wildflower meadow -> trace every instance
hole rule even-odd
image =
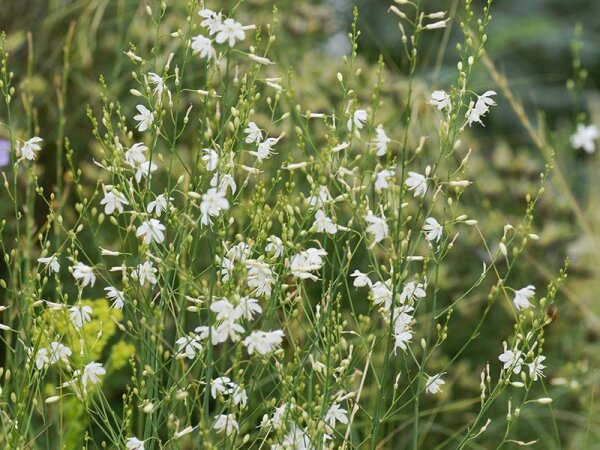
[[[600,449],[600,407],[597,402],[600,256],[597,146],[600,138],[600,75],[589,52],[585,24],[568,23],[567,51],[559,65],[568,69],[554,91],[537,103],[534,92],[515,91],[516,82],[505,70],[502,41],[494,35],[497,8],[501,17],[520,19],[499,0],[389,0],[381,2],[234,0],[5,0],[0,21],[0,171],[3,183],[0,199],[0,448],[25,450],[294,449]],[[539,74],[556,74],[552,64],[539,64]],[[531,83],[542,87],[542,75]],[[554,109],[543,102],[555,98]]]

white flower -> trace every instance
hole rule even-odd
[[[410,329],[406,329],[394,335],[395,340],[394,355],[399,347],[402,351],[406,351],[411,340],[413,335],[413,333]]]
[[[232,384],[230,378],[224,376],[220,377],[211,380],[210,384],[210,388],[212,399],[216,399],[218,394],[225,395],[230,393],[230,389]]]
[[[323,207],[327,204],[333,200],[327,186],[321,185],[323,186],[319,186],[318,194],[307,197],[308,204],[312,207]]]
[[[127,450],[145,450],[144,443],[144,441],[142,441],[135,437],[130,437],[132,438],[127,438],[126,442],[126,446]]]
[[[217,320],[231,320],[235,321],[241,316],[235,308],[233,304],[226,299],[222,299],[214,302],[210,304],[210,310],[216,313]]]
[[[213,171],[218,167],[219,157],[218,153],[214,150],[209,148],[206,148],[202,151],[204,152],[204,156],[202,156],[202,160],[206,162],[206,169],[209,171]]]
[[[277,138],[273,138],[271,137],[258,144],[257,151],[250,151],[249,153],[257,157],[258,162],[263,162],[262,161],[271,157],[272,155],[272,147],[280,140]]]
[[[333,222],[331,218],[327,217],[323,210],[317,210],[315,214],[315,220],[313,226],[316,232],[322,233],[324,232],[332,235],[336,233],[338,229],[337,225]]]
[[[281,239],[277,236],[271,235],[267,240],[269,242],[265,247],[265,252],[269,253],[273,253],[273,256],[277,258],[283,255],[284,249],[283,243]]]
[[[266,355],[271,353],[281,346],[284,335],[283,330],[275,330],[270,332],[260,331],[254,331],[243,340],[242,344],[246,347],[249,354],[256,352],[261,355]]]
[[[211,223],[210,216],[215,217],[220,215],[220,212],[229,208],[229,203],[223,192],[211,187],[202,197],[202,201],[200,205],[201,217],[201,225],[207,225]]]
[[[83,306],[84,307],[73,306],[69,309],[70,315],[70,319],[73,324],[76,328],[80,328],[84,326],[83,325],[91,320],[91,315],[93,311],[91,307],[87,305]]]
[[[218,32],[222,24],[221,13],[216,13],[209,9],[201,9],[198,14],[204,19],[200,24],[203,27],[208,28],[209,35],[212,35]]]
[[[49,346],[48,351],[50,357],[49,362],[50,364],[54,364],[60,361],[62,361],[67,364],[69,363],[69,358],[72,354],[72,350],[68,347],[58,342],[51,342]]]
[[[399,334],[405,331],[409,331],[413,321],[413,317],[409,313],[415,310],[411,305],[404,305],[394,309],[394,316],[392,321],[394,325],[394,330],[395,334]]]
[[[212,45],[212,41],[208,38],[202,35],[198,35],[192,38],[191,43],[191,47],[194,54],[198,54],[202,58],[216,58],[216,52]]]
[[[512,369],[512,373],[516,374],[520,373],[522,368],[523,360],[521,356],[523,352],[519,351],[514,352],[511,350],[507,350],[500,355],[498,359],[503,363],[503,369]]]
[[[437,394],[438,392],[442,392],[441,386],[446,382],[441,378],[443,374],[444,373],[441,373],[433,376],[429,376],[428,381],[427,380],[425,391],[430,394]]]
[[[542,362],[547,358],[542,355],[538,355],[533,361],[533,362],[528,364],[529,372],[530,376],[533,381],[537,381],[540,377],[544,377],[543,370],[547,367]]]
[[[228,187],[231,189],[231,195],[235,194],[237,187],[236,183],[233,176],[229,174],[222,174],[218,172],[213,175],[210,182],[210,186],[216,189],[226,195]]]
[[[414,197],[418,196],[423,197],[427,190],[427,181],[426,177],[421,174],[414,172],[408,172],[408,178],[404,181],[409,190],[414,190]]]
[[[221,323],[215,328],[213,328],[211,334],[213,346],[223,342],[229,339],[233,342],[239,341],[240,337],[239,335],[245,332],[245,329],[239,324],[232,319],[228,318]]]
[[[96,277],[93,271],[93,268],[84,264],[78,261],[73,268],[73,273],[72,271],[73,276],[77,281],[81,280],[82,286],[83,288],[89,285],[94,286],[96,279]]]
[[[157,283],[157,279],[155,275],[157,270],[150,261],[147,261],[142,264],[139,264],[136,269],[132,270],[132,277],[139,280],[141,285],[144,285],[146,280],[153,285]]]
[[[149,161],[145,161],[139,165],[136,172],[135,177],[136,182],[140,183],[142,178],[143,177],[147,177],[152,173],[156,171],[158,167],[155,163]]]
[[[244,133],[247,135],[245,139],[245,143],[254,143],[259,144],[262,140],[262,132],[255,122],[250,121],[244,131]]]
[[[395,170],[392,166],[392,168],[383,170],[377,173],[375,183],[375,191],[380,192],[384,189],[389,188],[389,180],[395,177]]]
[[[108,299],[113,301],[112,307],[119,310],[123,308],[125,300],[123,292],[118,290],[114,287],[109,286],[105,288],[107,300]]]
[[[88,382],[92,384],[96,384],[100,382],[99,377],[104,375],[106,372],[101,363],[93,362],[87,364],[84,368],[83,373],[81,380],[84,387],[87,386]]]
[[[247,282],[249,288],[253,289],[253,293],[259,296],[263,296],[267,297],[271,296],[272,286],[275,281],[273,273],[268,264],[263,261],[257,260],[247,260],[246,263],[248,281]]]
[[[386,155],[388,149],[388,145],[390,141],[383,128],[380,124],[376,129],[376,137],[373,142],[376,148],[376,156],[382,156]]]
[[[380,217],[376,216],[370,212],[365,217],[365,221],[369,224],[365,230],[373,235],[376,243],[380,242],[389,236],[389,229],[386,220],[384,216]]]
[[[120,214],[124,212],[123,205],[128,205],[129,203],[123,194],[113,187],[111,190],[105,193],[104,197],[99,204],[104,205],[104,212],[109,215],[113,214],[116,209]]]
[[[158,220],[153,218],[143,222],[137,229],[135,233],[136,237],[142,237],[144,244],[148,245],[153,242],[155,242],[159,244],[163,242],[165,238],[164,234],[165,226]]]
[[[225,431],[225,435],[229,436],[233,434],[234,430],[239,432],[239,426],[233,414],[222,414],[215,417],[216,421],[213,427],[217,432],[221,432]]]
[[[369,287],[373,284],[372,283],[368,276],[364,273],[360,272],[359,270],[355,270],[350,276],[355,278],[352,284],[356,287],[363,287],[368,285]]]
[[[429,103],[435,106],[440,110],[446,108],[449,112],[451,109],[451,100],[449,96],[445,91],[441,90],[437,90],[432,93]]]
[[[347,411],[340,407],[338,403],[333,403],[327,412],[324,419],[328,423],[331,428],[335,427],[336,422],[343,424],[348,424],[348,420]]]
[[[490,106],[495,106],[496,104],[494,100],[489,97],[497,95],[495,91],[488,90],[482,95],[477,97],[477,101],[474,107],[478,110],[483,112],[481,113],[483,114],[488,112]]]
[[[532,306],[529,299],[535,295],[535,288],[532,284],[525,287],[515,291],[515,296],[513,300],[516,309],[519,310],[526,309]]]
[[[421,299],[426,296],[425,285],[421,283],[416,283],[414,281],[406,283],[400,295],[400,302],[404,304],[407,300],[408,301],[415,299]]]
[[[353,127],[359,130],[363,128],[364,124],[367,120],[367,114],[366,110],[362,109],[357,109],[354,113],[352,117],[348,119],[347,124],[348,131],[352,131]]]
[[[382,304],[383,309],[387,311],[391,306],[393,297],[393,293],[389,287],[389,281],[386,283],[378,281],[371,286],[371,294],[372,300],[375,305],[379,305]]]
[[[41,264],[45,264],[48,271],[49,272],[54,271],[52,272],[58,273],[60,270],[60,265],[58,261],[58,259],[54,254],[53,256],[47,257],[41,257],[36,260]]]
[[[184,336],[177,339],[176,344],[178,346],[177,355],[182,355],[190,359],[194,359],[198,353],[202,352],[203,348],[201,342],[201,338],[198,336],[189,337],[191,336]]]
[[[28,160],[35,160],[37,152],[41,150],[39,143],[43,142],[42,138],[35,136],[24,142],[23,146],[20,148],[20,152],[23,157]]]
[[[138,111],[140,113],[134,116],[134,120],[138,121],[137,128],[141,132],[145,131],[151,127],[154,120],[154,114],[143,105],[137,105],[136,108]]]
[[[223,21],[215,38],[217,43],[221,44],[227,41],[230,47],[234,46],[237,40],[243,41],[246,36],[244,31],[242,25],[231,18],[228,18],[224,21]]]
[[[154,94],[158,97],[162,97],[162,95],[166,86],[164,81],[162,77],[155,73],[151,72],[149,73],[148,74],[148,80],[150,84],[154,85]]]
[[[239,316],[244,318],[247,320],[253,320],[255,314],[259,314],[263,311],[257,299],[252,298],[248,297],[242,297],[239,302],[235,309]]]
[[[290,269],[293,275],[301,279],[309,279],[316,281],[318,278],[310,272],[320,270],[324,263],[322,257],[327,255],[327,252],[322,249],[310,248],[293,256],[290,262]]]
[[[468,109],[466,115],[468,124],[470,126],[475,122],[482,124],[481,119],[489,110],[489,106],[497,105],[490,97],[497,94],[493,91],[487,91],[480,96],[477,96],[477,101],[475,102],[471,101]]]
[[[235,261],[245,262],[250,255],[252,250],[250,246],[244,242],[240,242],[230,248],[227,252],[227,257],[232,260]]]
[[[600,134],[597,125],[590,125],[578,124],[576,132],[570,137],[570,141],[573,148],[578,149],[582,148],[584,150],[588,153],[593,153],[596,149],[595,142],[600,136]]]
[[[167,197],[163,194],[159,194],[153,201],[149,202],[146,209],[148,213],[152,213],[154,211],[155,214],[160,217],[163,211],[167,210],[169,204],[173,201],[173,197]]]
[[[425,239],[428,241],[434,241],[439,242],[443,231],[443,227],[439,224],[435,218],[431,217],[426,219],[426,224],[422,228],[425,235]]]
[[[48,354],[48,350],[45,348],[39,348],[35,354],[35,365],[38,370],[43,369],[50,361]],[[30,361],[33,355],[34,347],[31,347],[27,349]]]
[[[149,149],[142,143],[136,143],[128,149],[125,153],[125,159],[128,164],[132,167],[136,167],[140,164],[146,162],[146,157],[144,153]]]

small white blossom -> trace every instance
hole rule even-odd
[[[367,111],[363,109],[359,109],[354,112],[351,118],[348,119],[347,124],[348,131],[352,131],[353,128],[356,128],[357,130],[361,130],[367,120]]]
[[[543,370],[547,367],[542,363],[547,357],[540,355],[534,358],[533,362],[528,364],[529,372],[530,376],[533,381],[538,381],[539,377],[544,377]]]
[[[512,369],[512,373],[519,374],[521,371],[523,360],[521,356],[523,352],[519,351],[514,352],[511,350],[505,350],[498,358],[503,364],[504,369]]]
[[[269,331],[271,332],[259,331],[254,331],[243,340],[242,344],[246,347],[249,354],[256,352],[261,355],[266,355],[271,353],[281,346],[284,335],[282,330]]]
[[[155,163],[148,161],[146,161],[138,165],[135,177],[136,182],[140,183],[142,178],[143,177],[147,177],[158,169],[157,165]]]
[[[167,198],[164,194],[159,194],[153,201],[149,202],[146,209],[149,214],[153,212],[159,217],[161,216],[162,212],[167,210],[169,205],[173,200],[172,196]]]
[[[214,171],[218,167],[219,159],[219,155],[214,149],[206,148],[203,150],[204,154],[201,159],[206,162],[206,169],[209,171]]]
[[[216,419],[215,423],[213,427],[217,432],[224,432],[228,436],[232,435],[234,431],[239,432],[239,426],[233,414],[222,414],[215,417]]]
[[[233,176],[229,174],[223,174],[218,172],[213,175],[210,182],[210,186],[216,189],[226,195],[228,187],[231,191],[231,195],[235,194],[237,187],[235,180]]]
[[[53,256],[47,257],[41,257],[37,259],[38,262],[45,265],[48,271],[49,272],[53,271],[54,273],[58,273],[60,270],[60,263],[59,265],[58,259],[54,254]]]
[[[596,149],[595,141],[600,137],[600,133],[596,125],[585,125],[580,123],[577,126],[576,132],[570,137],[570,142],[574,149],[582,149],[588,153],[593,153]]]
[[[23,145],[20,149],[20,153],[25,159],[30,160],[35,160],[37,152],[41,150],[39,143],[43,142],[42,138],[36,136],[29,139],[29,140],[25,141]]]
[[[132,277],[139,280],[141,285],[144,285],[146,281],[154,285],[158,282],[156,276],[157,270],[150,261],[147,261],[142,264],[139,264],[136,269],[132,270]]]
[[[127,450],[145,450],[144,443],[144,441],[142,441],[135,437],[131,437],[126,439],[126,446]]]
[[[367,274],[363,273],[358,270],[356,270],[349,276],[354,277],[353,285],[356,287],[362,287],[367,286],[371,287],[372,283]]]
[[[426,219],[426,224],[422,228],[425,235],[425,239],[428,241],[434,241],[439,242],[443,232],[443,227],[439,224],[435,218],[431,217]]]
[[[334,428],[337,422],[344,424],[348,424],[348,420],[347,411],[339,406],[339,404],[335,403],[331,405],[331,406],[327,412],[324,419],[328,423],[330,427]]]
[[[526,309],[532,306],[529,299],[535,295],[535,288],[532,284],[525,287],[515,291],[515,296],[513,300],[516,309],[519,310]]]
[[[436,106],[438,110],[447,109],[449,112],[451,109],[451,100],[449,96],[445,91],[441,90],[437,90],[432,93],[429,103],[432,105]]]
[[[376,216],[370,212],[365,217],[365,221],[369,224],[366,229],[366,231],[374,236],[375,244],[380,242],[389,236],[389,228],[387,224],[385,216],[380,217]]]
[[[147,130],[151,127],[154,120],[154,114],[143,105],[137,105],[136,107],[138,114],[133,118],[138,122],[137,127],[138,131],[142,132]]]
[[[333,221],[331,218],[327,217],[323,210],[317,210],[315,214],[315,220],[313,226],[316,232],[321,233],[325,232],[326,233],[332,235],[336,233],[338,229],[337,225]]]
[[[386,282],[377,281],[376,283],[372,284],[371,289],[371,294],[372,300],[374,305],[382,305],[382,308],[387,312],[390,308],[392,303],[393,297],[392,291],[389,286],[390,281]]]
[[[382,156],[386,155],[388,149],[388,145],[390,141],[383,128],[380,124],[375,130],[376,134],[376,138],[375,138],[374,142],[376,149],[376,156]]]
[[[81,378],[82,384],[86,387],[88,383],[95,384],[99,383],[100,381],[99,377],[105,375],[106,372],[101,363],[91,362],[84,367],[83,374]]]
[[[425,285],[421,283],[417,283],[413,281],[406,283],[400,295],[400,302],[404,304],[408,301],[421,299],[426,297]]]
[[[149,148],[142,143],[136,143],[130,147],[125,153],[125,160],[130,166],[134,168],[143,163],[146,162],[146,158],[145,153]]]
[[[248,143],[254,143],[259,144],[262,140],[262,132],[255,122],[250,121],[244,131],[246,135],[245,142]]]
[[[445,382],[441,377],[442,377],[443,373],[442,373],[435,375],[428,378],[425,389],[427,393],[432,394],[436,394],[442,391],[441,386],[446,383]]]
[[[189,359],[194,359],[198,353],[202,352],[203,348],[201,342],[201,338],[198,336],[183,336],[176,340],[176,344],[178,347],[177,351],[177,355],[181,355],[186,357]]]
[[[58,342],[51,342],[48,348],[49,359],[49,363],[52,364],[58,363],[60,361],[64,362],[65,364],[69,364],[69,358],[72,354],[72,350],[68,347]]]
[[[144,244],[148,245],[153,242],[160,243],[164,242],[165,236],[164,237],[165,226],[158,220],[153,218],[143,222],[137,229],[135,233],[136,237],[142,237]]]
[[[96,279],[96,277],[93,271],[93,268],[84,264],[78,261],[73,267],[73,271],[72,273],[74,278],[79,281],[81,280],[82,287],[85,287],[89,285],[94,286]]]
[[[244,31],[242,25],[231,18],[228,18],[224,21],[223,21],[215,38],[216,42],[220,44],[227,42],[230,47],[234,46],[237,40],[241,41],[244,40],[246,36]]]
[[[69,310],[70,314],[70,319],[73,325],[77,328],[82,328],[85,324],[91,320],[91,315],[93,311],[91,307],[87,305],[80,307],[76,306],[72,306]]]
[[[283,243],[281,239],[276,236],[272,235],[267,239],[268,243],[265,247],[265,252],[274,254],[272,255],[277,258],[283,255],[284,249]]]
[[[212,41],[208,38],[202,35],[198,35],[192,38],[191,43],[191,47],[194,54],[198,54],[202,58],[206,58],[211,59],[216,57],[216,52],[212,45]]]
[[[208,28],[209,35],[212,35],[218,32],[222,24],[222,20],[221,13],[216,13],[209,9],[201,9],[198,14],[204,19],[200,24],[203,28]]]
[[[380,192],[384,189],[389,188],[389,181],[395,177],[395,170],[392,166],[392,168],[383,170],[377,173],[375,183],[375,191]]]
[[[119,310],[123,308],[125,300],[123,292],[118,290],[114,287],[109,286],[105,288],[106,294],[107,299],[112,300],[112,308]]]
[[[116,209],[120,214],[124,212],[123,205],[128,205],[129,203],[123,194],[113,187],[111,190],[105,193],[104,198],[100,202],[101,205],[104,205],[104,212],[109,215],[113,214]]]
[[[229,207],[229,203],[223,192],[211,187],[202,197],[202,201],[200,205],[201,217],[201,225],[207,225],[211,223],[210,217],[216,217],[220,215],[221,211],[227,210]]]
[[[327,255],[327,252],[322,249],[310,248],[293,256],[290,262],[290,269],[293,275],[301,279],[310,279],[314,281],[318,279],[312,272],[320,270],[324,263],[322,257]]]
[[[414,197],[423,197],[427,190],[427,181],[426,177],[421,174],[412,171],[408,173],[408,178],[404,181],[409,190],[414,191]]]

